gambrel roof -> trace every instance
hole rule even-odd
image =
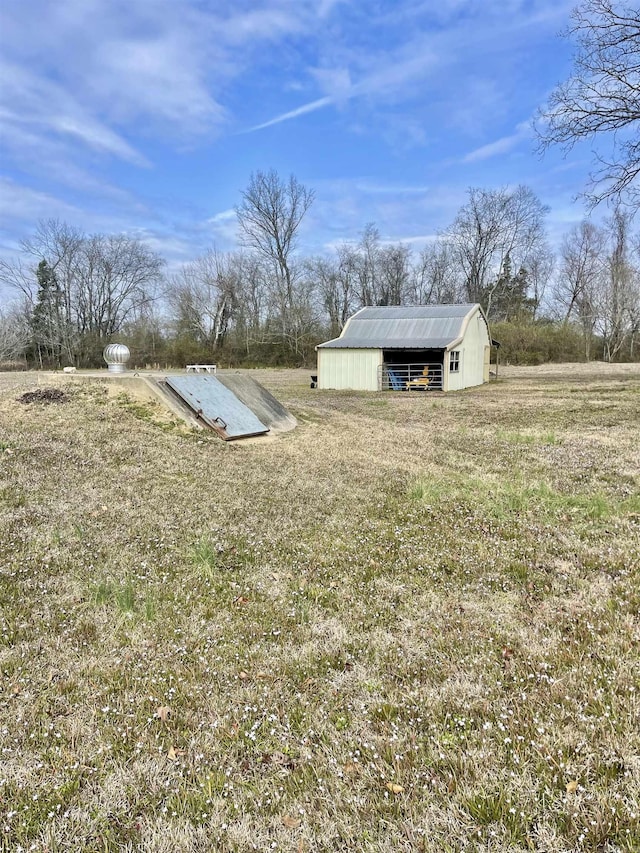
[[[318,348],[367,349],[447,349],[461,341],[470,317],[477,311],[487,321],[480,305],[476,303],[446,305],[365,307],[358,311],[348,320],[339,338],[320,344]]]

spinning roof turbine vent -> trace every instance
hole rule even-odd
[[[113,343],[106,346],[103,352],[103,357],[108,366],[108,371],[114,373],[122,373],[126,372],[127,366],[130,356],[130,351],[126,345],[118,343]]]

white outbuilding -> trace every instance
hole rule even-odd
[[[453,391],[489,382],[491,338],[486,317],[479,303],[450,305],[365,307],[353,315],[346,323],[340,336],[317,347],[318,387],[322,389],[382,390],[430,390]]]

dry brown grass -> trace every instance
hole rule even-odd
[[[503,369],[499,383],[454,395],[332,393],[309,390],[306,371],[264,371],[258,378],[299,418],[299,428],[274,440],[232,444],[180,427],[149,403],[138,403],[72,377],[0,374],[0,671],[0,828],[3,851],[380,851],[609,851],[640,850],[639,622],[640,596],[640,368],[634,365]],[[20,404],[19,395],[44,387],[65,387],[68,402]]]

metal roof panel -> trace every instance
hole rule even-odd
[[[339,338],[322,344],[317,348],[328,349],[414,349],[418,350],[433,349],[444,349],[456,341],[458,337],[450,338],[418,338],[386,338],[378,344],[373,343],[370,339],[352,338],[345,339]]]
[[[345,326],[339,338],[320,344],[320,348],[369,348],[436,349],[445,348],[461,339],[466,319],[481,306],[475,304],[460,304],[462,305],[406,306],[387,306],[365,307],[352,316]]]

